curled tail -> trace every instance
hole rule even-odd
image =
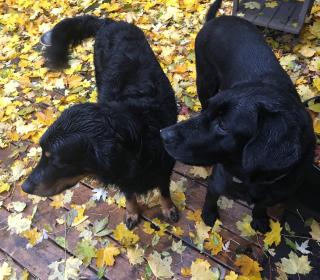
[[[221,6],[222,2],[222,0],[215,0],[215,1],[210,7],[206,15],[206,22],[207,22],[212,19],[215,18],[216,14],[217,14],[218,10]]]
[[[41,37],[41,42],[47,46],[45,53],[46,63],[48,67],[53,68],[62,68],[67,66],[68,62],[68,53],[69,47],[78,44],[83,40],[87,38],[95,36],[97,32],[104,23],[110,23],[113,21],[109,19],[100,19],[94,16],[88,15],[70,18],[66,18],[55,25],[53,29],[46,33]]]

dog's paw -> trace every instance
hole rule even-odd
[[[170,222],[174,223],[178,222],[178,221],[180,217],[178,209],[174,206],[170,207],[172,208],[167,209],[163,209],[162,212],[165,218]]]
[[[251,223],[251,227],[255,230],[260,232],[264,234],[265,233],[269,231],[270,231],[269,222],[269,221],[268,217],[264,217],[260,218],[253,218],[252,222]]]
[[[131,230],[138,224],[139,220],[139,214],[126,213],[125,216],[125,217],[124,221],[128,229]]]
[[[212,227],[217,219],[219,218],[219,214],[218,213],[213,211],[211,212],[209,212],[203,211],[201,215],[202,219],[207,226],[211,226]]]

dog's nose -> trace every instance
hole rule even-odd
[[[35,185],[31,182],[29,181],[31,180],[26,180],[22,185],[21,187],[24,192],[31,194],[33,194],[34,189]]]
[[[162,138],[165,144],[169,144],[174,142],[176,141],[178,137],[178,133],[174,130],[169,128],[165,128],[167,129],[164,129],[160,131],[161,135]]]

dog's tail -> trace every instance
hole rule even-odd
[[[88,15],[70,18],[66,18],[55,25],[53,29],[46,33],[41,37],[41,42],[47,46],[45,53],[46,63],[48,67],[53,68],[62,68],[67,66],[68,62],[68,51],[70,46],[74,46],[78,44],[83,40],[87,38],[95,36],[97,32],[103,24],[108,24],[114,21],[110,19],[100,19],[94,16]]]
[[[222,2],[222,0],[215,0],[215,1],[210,7],[206,15],[206,22],[207,22],[212,19],[215,18],[216,14],[217,14],[218,10],[221,6]]]

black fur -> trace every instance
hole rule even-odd
[[[268,221],[265,208],[284,201],[295,193],[303,185],[305,170],[312,164],[315,141],[311,120],[302,103],[288,75],[282,68],[270,48],[257,28],[245,20],[237,17],[225,16],[214,18],[221,1],[219,1],[211,7],[207,16],[207,21],[197,36],[195,45],[197,76],[197,90],[203,109],[199,116],[175,125],[162,131],[162,136],[169,154],[184,163],[196,165],[209,165],[216,164],[209,180],[209,187],[202,217],[206,223],[212,225],[218,216],[216,203],[219,195],[228,194],[255,204],[253,211],[253,227],[263,232],[268,230]]]
[[[94,59],[96,80],[98,91],[98,104],[86,103],[73,106],[63,112],[42,137],[40,142],[43,152],[40,161],[22,187],[26,192],[43,196],[54,195],[73,185],[82,177],[88,174],[96,175],[100,177],[105,184],[117,184],[129,200],[135,194],[144,193],[158,186],[164,197],[169,197],[169,185],[171,173],[175,162],[164,149],[160,136],[160,129],[176,123],[177,111],[174,93],[167,78],[162,70],[143,33],[137,26],[123,22],[116,22],[108,19],[104,20],[91,16],[82,16],[63,20],[54,27],[49,37],[51,46],[47,49],[45,54],[48,65],[52,67],[66,66],[69,47],[88,37],[95,36]]]

